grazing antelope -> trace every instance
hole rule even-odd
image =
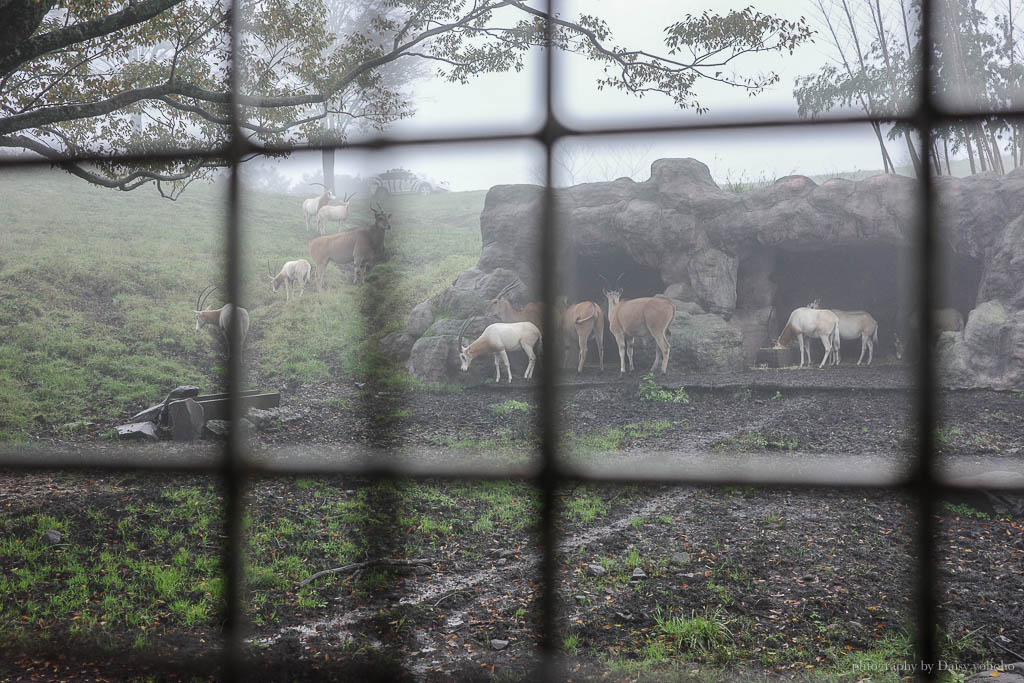
[[[327,264],[332,262],[340,268],[345,264],[352,263],[356,266],[353,275],[353,284],[358,284],[361,272],[364,276],[381,251],[386,231],[391,228],[390,221],[391,216],[378,207],[372,209],[374,213],[374,226],[367,228],[359,228],[340,233],[313,238],[309,243],[310,256],[316,270],[317,290],[322,291]]]
[[[577,340],[579,351],[577,374],[582,371],[590,337],[593,336],[597,344],[600,366],[602,373],[604,368],[604,352],[603,347],[604,325],[604,314],[599,305],[591,301],[581,301],[570,307],[562,306],[563,310],[561,317],[565,350],[563,361],[563,367],[568,367],[570,348],[573,338]],[[567,299],[559,298],[567,304]]]
[[[499,317],[502,322],[531,322],[539,329],[543,329],[544,306],[543,302],[531,302],[520,309],[513,306],[509,297],[511,291],[522,284],[518,279],[505,287],[492,299],[485,314]]]
[[[218,309],[204,309],[207,297],[217,288],[212,286],[203,290],[197,298],[195,313],[196,321],[196,331],[198,332],[206,325],[216,325],[224,336],[230,350],[230,338],[233,331],[233,317],[236,311],[238,315],[238,329],[240,336],[238,347],[242,350],[249,328],[250,320],[248,312],[245,308],[235,306],[229,303]]]
[[[535,348],[541,339],[540,329],[531,322],[495,323],[488,326],[475,341],[467,345],[463,344],[464,333],[472,319],[468,319],[462,326],[458,339],[460,354],[461,370],[465,372],[476,357],[489,353],[493,354],[496,374],[495,381],[500,383],[500,369],[502,364],[505,368],[509,384],[512,380],[507,352],[522,349],[527,355],[529,362],[524,374],[524,380],[532,377],[536,359]]]
[[[311,229],[311,220],[315,218],[320,208],[328,204],[330,200],[335,198],[333,192],[325,188],[324,193],[318,196],[304,200],[302,207],[303,209],[303,214],[307,231]],[[314,183],[323,186],[323,184]]]
[[[319,207],[316,214],[319,234],[323,236],[326,232],[326,223],[330,221],[338,223],[338,231],[341,232],[341,223],[348,218],[349,212],[350,201],[354,194],[350,195],[346,195],[341,204],[335,205],[325,204]]]
[[[286,301],[290,299],[290,287],[292,283],[297,283],[300,289],[299,298],[304,292],[305,286],[309,283],[311,276],[311,265],[307,260],[303,259],[286,262],[276,276],[268,274],[273,292],[277,292],[282,282],[286,289]],[[269,260],[268,262],[268,272],[269,270]]]
[[[670,299],[663,297],[646,297],[629,300],[621,300],[622,288],[617,288],[612,290],[602,289],[608,301],[608,320],[609,328],[616,340],[620,357],[620,373],[626,373],[626,356],[629,360],[629,370],[633,371],[634,344],[637,336],[652,336],[657,346],[655,357],[650,372],[654,372],[660,357],[662,374],[666,374],[670,351],[670,347],[666,337],[666,332],[675,315],[675,307]]]
[[[785,348],[791,341],[794,334],[797,338],[801,351],[800,368],[804,365],[805,344],[804,335],[818,337],[822,342],[825,348],[825,354],[818,368],[822,368],[829,359],[833,348],[838,352],[840,347],[839,326],[839,318],[835,313],[827,309],[820,309],[807,306],[795,309],[791,314],[781,334],[776,343],[776,348]],[[812,363],[809,338],[806,348],[807,364]]]
[[[960,332],[965,328],[963,315],[955,308],[948,307],[933,310],[932,315],[933,332],[932,337],[933,343],[937,342],[940,335],[944,332]],[[920,316],[916,310],[908,317],[908,326],[911,344],[915,342],[920,325]],[[908,345],[897,332],[894,336],[893,345],[897,359],[902,359]]]
[[[868,353],[868,365],[872,364],[874,345],[878,342],[877,332],[878,322],[868,313],[864,311],[844,311],[836,309],[829,309],[839,317],[839,339],[846,340],[861,339],[861,353],[856,365],[861,365],[866,349]],[[839,365],[841,360],[838,348],[833,348],[832,357],[832,365]],[[820,309],[820,298],[816,298],[812,303],[808,304],[807,308]]]

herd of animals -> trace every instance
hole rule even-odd
[[[268,275],[273,293],[283,284],[289,301],[292,287],[298,287],[300,298],[315,275],[318,292],[322,290],[327,264],[353,265],[353,284],[364,282],[372,266],[386,259],[384,242],[392,217],[379,206],[373,207],[374,225],[341,231],[341,223],[348,218],[351,195],[345,196],[341,204],[329,204],[336,196],[326,188],[322,194],[304,201],[301,208],[308,232],[315,218],[320,235],[308,241],[310,260],[298,259],[286,262],[276,275]],[[523,378],[532,378],[542,334],[544,305],[535,301],[518,308],[512,304],[511,292],[522,283],[515,281],[503,288],[489,304],[485,313],[502,321],[490,324],[472,343],[464,343],[464,333],[473,319],[466,320],[458,335],[461,371],[467,371],[474,359],[491,354],[495,365],[495,381],[500,383],[502,367],[511,384],[508,352],[522,350],[529,361]],[[878,339],[878,323],[869,312],[821,308],[818,300],[792,311],[775,347],[787,347],[795,336],[800,349],[800,367],[811,364],[811,338],[820,339],[825,350],[819,368],[839,364],[841,340],[861,340],[861,352],[856,365],[861,365],[866,354],[870,366]],[[607,305],[607,325],[618,346],[621,373],[634,370],[634,349],[637,338],[652,338],[657,348],[650,372],[654,372],[660,364],[661,373],[666,374],[671,349],[666,335],[676,311],[673,301],[661,295],[623,300],[619,280],[612,286],[600,276]],[[565,297],[558,297],[556,316],[565,345],[562,365],[567,367],[573,344],[578,350],[577,373],[582,372],[590,339],[595,340],[601,372],[604,368],[604,345],[605,313],[600,304],[587,300],[570,305]],[[228,341],[236,315],[241,349],[249,329],[249,312],[230,303],[216,309],[204,309],[205,301],[215,288],[201,291],[194,309],[197,333],[206,325],[216,326]],[[933,311],[934,332],[959,331],[965,326],[962,315],[954,308]],[[897,333],[893,339],[897,358],[902,358],[905,345]],[[338,222],[339,232],[325,235],[328,222]],[[915,328],[913,315],[909,327]]]
[[[391,229],[391,214],[385,212],[379,205],[371,208],[374,215],[373,225],[341,231],[341,222],[348,218],[351,196],[346,196],[343,203],[338,205],[328,204],[336,195],[326,189],[320,196],[303,201],[302,209],[307,231],[311,228],[311,219],[315,217],[321,235],[308,242],[310,260],[298,259],[286,262],[276,275],[268,274],[272,291],[276,294],[283,283],[286,294],[286,301],[291,299],[292,286],[298,287],[298,297],[302,297],[306,287],[315,276],[318,291],[322,290],[327,266],[333,262],[339,269],[348,264],[353,264],[353,284],[364,282],[368,273],[375,264],[387,259],[384,244],[387,231]],[[246,309],[228,302],[218,309],[204,309],[206,300],[217,287],[209,287],[198,295],[194,312],[197,333],[207,324],[216,327],[228,342],[233,329],[232,318],[238,316],[239,349],[243,348],[250,324],[250,316]],[[327,222],[339,222],[339,233],[324,234]]]
[[[495,360],[495,382],[500,382],[502,366],[511,384],[508,352],[522,350],[529,360],[523,379],[532,378],[542,326],[544,304],[536,301],[517,309],[509,299],[510,292],[522,283],[516,281],[505,287],[489,304],[486,314],[500,318],[502,322],[490,324],[476,340],[468,344],[464,343],[464,333],[473,319],[465,321],[459,334],[461,371],[467,371],[475,358],[490,354]],[[800,367],[811,364],[811,339],[818,338],[825,347],[820,368],[826,364],[839,365],[841,340],[861,340],[861,351],[856,365],[872,363],[878,336],[878,323],[869,312],[821,308],[819,299],[792,311],[776,343],[776,348],[788,347],[795,336],[800,349]],[[675,314],[675,306],[671,300],[661,295],[623,300],[621,287],[610,287],[602,276],[604,294],[607,300],[607,324],[618,346],[621,373],[634,370],[634,346],[638,338],[652,337],[656,347],[651,373],[660,365],[661,373],[666,374],[670,350],[666,334]],[[558,310],[556,316],[565,345],[562,367],[567,367],[573,344],[578,348],[577,374],[583,370],[590,338],[594,339],[597,347],[600,369],[604,371],[604,310],[594,301],[581,301],[570,306],[565,296],[557,298]],[[956,309],[946,308],[933,311],[934,333],[964,330],[963,316]],[[899,335],[894,333],[894,347],[897,358],[902,359],[906,347]],[[916,330],[916,316],[911,315],[908,328]]]

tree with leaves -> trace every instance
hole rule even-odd
[[[909,114],[916,101],[922,49],[920,0],[896,0],[887,6],[898,10],[884,13],[879,0],[813,0],[830,37],[835,58],[816,73],[798,79],[794,93],[800,116],[812,118],[837,109],[856,107],[871,117],[886,172],[896,172],[882,135],[882,124],[888,119]],[[1019,0],[992,0],[982,7],[977,0],[939,0],[933,4],[939,28],[933,50],[935,96],[949,106],[971,112],[1001,110],[1019,102],[1022,62],[1015,23],[1020,13]],[[947,174],[950,170],[949,154],[966,154],[972,173],[992,170],[1005,173],[1001,150],[1009,151],[1016,165],[1024,154],[1019,125],[995,114],[983,120],[959,122],[935,128],[933,139],[934,172],[942,173],[941,159],[945,158]],[[916,174],[923,169],[911,126],[901,123],[889,127],[887,138],[903,138]]]
[[[205,177],[227,162],[221,155],[231,141],[232,85],[237,89],[237,124],[253,155],[266,147],[279,153],[300,145],[343,145],[347,127],[323,125],[328,117],[381,129],[413,111],[411,98],[387,74],[387,67],[411,60],[432,64],[437,78],[464,84],[480,73],[522,71],[526,54],[535,49],[555,49],[584,56],[605,68],[597,87],[619,89],[639,96],[654,93],[669,97],[679,108],[707,111],[696,94],[697,83],[715,81],[758,93],[779,80],[775,73],[747,77],[736,71],[744,57],[767,52],[790,52],[813,34],[803,18],[792,20],[747,9],[721,14],[688,15],[666,27],[662,51],[616,45],[606,22],[596,16],[551,17],[524,0],[388,0],[363,6],[374,11],[330,28],[324,0],[102,0],[0,0],[5,19],[0,33],[0,146],[32,151],[89,182],[126,191],[154,182],[165,196],[176,197],[190,181]],[[232,7],[239,12],[238,83],[232,84]]]

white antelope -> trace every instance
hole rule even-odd
[[[304,200],[302,206],[304,219],[307,231],[311,229],[311,221],[315,219],[320,208],[328,204],[330,200],[335,198],[334,193],[325,188],[324,193],[315,197]]]
[[[196,321],[196,331],[198,332],[206,325],[214,325],[218,327],[227,342],[230,351],[230,340],[233,329],[233,318],[237,310],[238,317],[238,330],[240,335],[238,348],[242,349],[249,329],[250,321],[248,311],[244,308],[235,306],[229,303],[224,305],[218,309],[204,309],[206,299],[217,287],[211,286],[208,290],[204,289],[197,298],[195,313]]]
[[[326,234],[326,222],[336,222],[338,225],[338,232],[341,232],[341,223],[348,218],[349,212],[350,201],[354,194],[352,195],[346,195],[341,204],[336,205],[326,204],[318,208],[316,215],[319,233],[321,235]]]
[[[604,371],[604,314],[599,305],[591,301],[581,301],[570,307],[565,308],[561,316],[563,339],[565,346],[565,352],[563,362],[563,368],[568,365],[570,349],[573,338],[577,340],[579,351],[577,374],[582,371],[590,337],[593,336],[597,344],[600,366],[600,371]]]
[[[785,348],[791,341],[794,334],[797,338],[801,352],[800,367],[804,366],[805,348],[804,336],[817,337],[822,341],[825,348],[825,353],[819,368],[823,367],[829,358],[834,347],[838,354],[840,346],[839,327],[839,317],[830,310],[807,307],[799,307],[792,312],[781,334],[776,343],[776,348]],[[807,364],[812,364],[809,339],[806,349]]]
[[[878,340],[878,323],[870,314],[864,311],[846,311],[835,309],[828,309],[837,315],[839,322],[839,339],[844,340],[861,339],[861,350],[857,365],[861,365],[866,350],[868,354],[867,364],[871,365],[873,358],[873,349]],[[835,347],[832,354],[834,365],[838,365],[841,360],[838,347]],[[815,309],[820,309],[820,299],[816,299],[807,307]]]
[[[520,309],[513,306],[509,297],[511,291],[522,284],[518,279],[503,288],[491,301],[485,314],[499,317],[502,322],[531,322],[539,329],[543,329],[544,306],[543,302],[530,302]]]
[[[293,283],[297,284],[300,289],[299,297],[303,296],[305,287],[309,284],[312,270],[310,263],[304,259],[289,261],[284,264],[277,275],[268,275],[273,292],[277,292],[283,282],[286,289],[286,301],[290,299],[290,288]]]
[[[463,325],[458,338],[460,353],[461,371],[467,371],[475,358],[489,353],[494,355],[496,376],[495,381],[500,382],[500,369],[503,364],[508,377],[508,383],[512,382],[511,371],[507,352],[523,349],[529,361],[523,379],[528,379],[532,377],[536,359],[535,347],[541,341],[541,333],[538,327],[530,322],[494,323],[485,328],[479,337],[469,345],[463,345],[463,337],[466,329],[472,319],[468,319]]]
[[[620,373],[626,373],[626,359],[628,355],[630,372],[634,370],[634,345],[636,337],[652,336],[657,346],[655,357],[650,372],[654,371],[661,359],[661,373],[666,374],[670,351],[670,346],[667,340],[666,332],[675,315],[675,307],[670,299],[663,297],[646,297],[629,300],[621,300],[622,288],[612,290],[602,289],[608,301],[608,320],[609,328],[616,340],[620,357]]]

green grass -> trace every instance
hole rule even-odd
[[[221,342],[208,327],[197,334],[192,311],[198,291],[208,284],[224,285],[226,209],[224,187],[194,184],[176,203],[161,199],[149,188],[125,194],[97,188],[56,171],[17,171],[0,177],[0,440],[20,440],[41,426],[115,418],[158,401],[174,386],[189,383],[211,392],[221,389],[226,368]],[[366,287],[353,288],[335,266],[328,266],[326,292],[318,295],[314,287],[286,304],[283,293],[273,294],[266,279],[267,261],[274,270],[287,260],[308,257],[307,234],[301,218],[301,198],[245,192],[242,216],[242,294],[253,321],[244,359],[258,368],[267,382],[337,380],[339,374],[363,379],[380,377],[403,383],[375,347],[382,334],[402,328],[410,308],[446,287],[457,273],[477,263],[481,247],[478,219],[485,195],[483,191],[392,198],[386,208],[393,214],[389,241],[395,258],[374,270]],[[352,201],[352,223],[367,222],[372,214],[365,200]],[[40,186],[60,201],[39,202]],[[224,303],[217,292],[208,304]]]
[[[688,405],[691,400],[685,389],[681,387],[675,390],[671,390],[663,388],[656,382],[652,373],[648,373],[641,379],[638,390],[638,398],[644,401],[653,402],[668,402]]]

